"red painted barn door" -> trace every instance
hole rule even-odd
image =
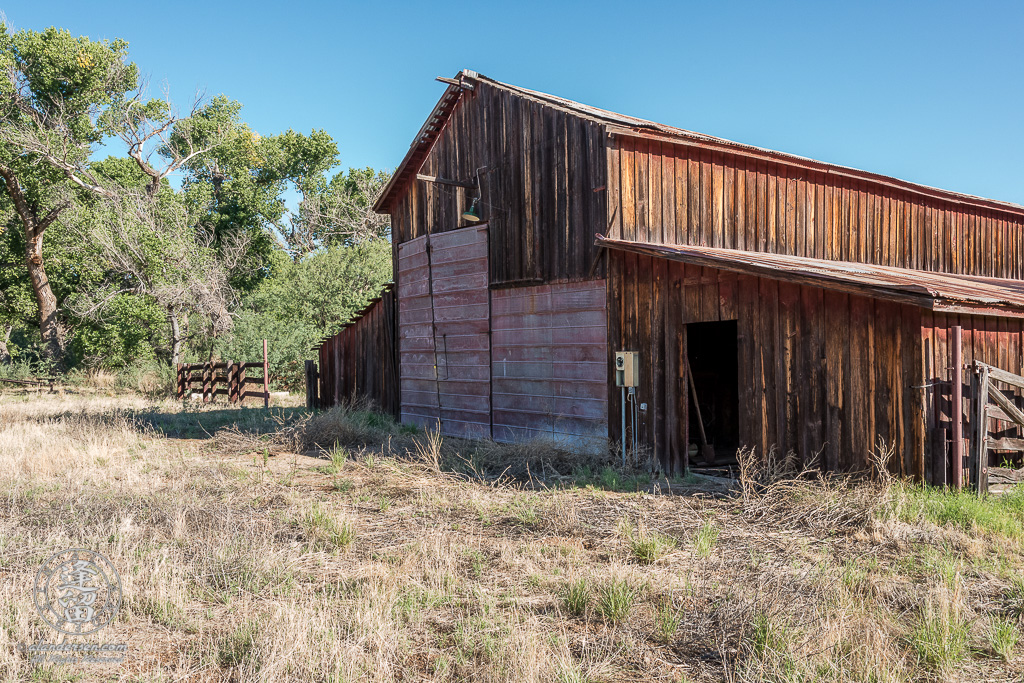
[[[490,364],[487,235],[485,225],[424,236],[399,245],[399,308],[401,415],[404,422],[435,428],[439,425],[443,434],[467,437],[490,437]]]

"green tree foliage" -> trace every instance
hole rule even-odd
[[[253,359],[260,357],[262,340],[267,338],[271,364],[285,385],[301,385],[304,359],[312,357],[310,349],[320,338],[335,333],[391,280],[391,246],[389,240],[377,238],[351,246],[337,245],[322,249],[297,261],[290,260],[281,250],[275,253],[269,277],[246,297],[236,319],[232,335],[224,338],[218,348],[220,357],[234,359]]]
[[[214,98],[203,117],[204,124],[211,129],[230,126],[238,130],[230,142],[219,146],[188,164],[183,188],[191,213],[220,241],[224,236],[244,232],[250,244],[250,257],[247,268],[235,275],[234,285],[248,290],[258,282],[273,251],[279,247],[274,237],[285,229],[289,214],[284,198],[286,191],[296,187],[301,193],[321,192],[325,172],[337,163],[337,146],[327,132],[314,130],[308,135],[289,130],[277,136],[260,137],[240,120],[240,104],[222,97]]]
[[[366,240],[388,237],[390,233],[390,217],[374,213],[372,206],[390,179],[390,173],[369,168],[359,169],[351,168],[346,172],[339,172],[327,182],[322,178],[316,185],[304,189],[300,206],[283,235],[286,246],[295,257],[299,258],[321,247],[339,245],[350,246]]]
[[[374,214],[371,207],[391,175],[368,168],[338,171],[338,147],[323,130],[260,136],[241,119],[241,104],[221,95],[193,105],[183,116],[168,99],[148,99],[123,40],[93,41],[54,27],[41,32],[13,31],[0,22],[0,364],[14,356],[47,359],[54,368],[78,363],[115,368],[133,363],[207,358],[213,354],[245,361],[259,358],[262,338],[270,339],[271,359],[283,379],[295,379],[316,340],[337,330],[392,277],[389,219]],[[95,160],[111,137],[117,139],[127,156]],[[183,177],[180,187],[168,181],[175,171]],[[297,192],[298,206],[285,202]]]

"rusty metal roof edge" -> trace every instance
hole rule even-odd
[[[688,245],[667,245],[611,239],[597,234],[596,245],[745,274],[792,281],[842,291],[902,302],[937,310],[972,312],[979,314],[1020,317],[1024,314],[1024,281],[985,277],[983,282],[974,276],[922,271],[894,267],[767,253]],[[1000,290],[1013,289],[998,296],[981,292],[971,296],[943,291],[938,283],[928,283],[921,280],[922,276],[944,281],[954,288],[973,289],[980,285]],[[1017,293],[1017,299],[1005,298],[1008,293]],[[885,277],[893,278],[891,282],[884,282]]]

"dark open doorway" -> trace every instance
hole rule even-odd
[[[693,387],[688,387],[689,437],[692,464],[735,464],[735,456],[739,443],[739,407],[737,325],[736,321],[686,324],[688,363],[692,373]],[[702,449],[700,425],[704,428],[704,436],[710,448]],[[709,462],[710,451],[714,453],[714,463]],[[697,447],[694,455],[692,445]]]

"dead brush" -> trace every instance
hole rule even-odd
[[[277,454],[293,450],[294,443],[287,429],[277,432],[259,434],[244,430],[234,425],[219,430],[214,434],[212,444],[217,451],[227,454],[235,455],[264,452],[268,454]]]
[[[303,429],[312,416],[296,419],[273,413],[269,416],[269,424],[255,431],[234,425],[218,429],[212,438],[212,445],[219,451],[227,454],[241,455],[257,452],[272,454],[292,452],[303,448]]]
[[[741,449],[738,454],[743,511],[749,519],[769,521],[780,526],[828,529],[864,527],[879,515],[889,499],[888,493],[894,480],[887,467],[894,450],[880,439],[878,448],[871,454],[872,468],[877,474],[874,482],[856,474],[837,475],[823,472],[816,468],[817,457],[799,468],[796,455],[791,451],[784,457],[779,456],[774,447],[761,457],[752,449]]]
[[[548,439],[533,439],[527,441],[504,443],[489,441],[478,442],[471,455],[476,468],[483,474],[490,477],[499,476],[522,480],[536,479],[545,480],[555,477],[570,476],[573,472],[585,467],[597,471],[613,462],[610,452],[603,449],[587,453],[574,452]]]
[[[295,421],[282,430],[285,437],[291,440],[292,446],[298,452],[330,449],[336,446],[382,448],[385,455],[403,453],[412,447],[407,426],[396,424],[391,417],[377,411],[374,403],[368,399],[344,400],[323,413],[307,416]]]

